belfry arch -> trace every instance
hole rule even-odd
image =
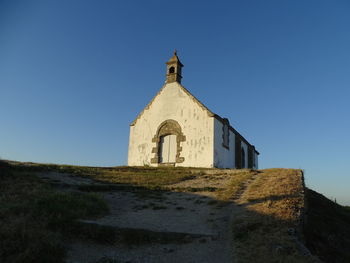
[[[151,159],[151,163],[165,164],[169,163],[173,164],[180,163],[184,162],[184,157],[180,157],[182,149],[180,143],[186,141],[186,136],[182,132],[181,127],[177,121],[169,119],[163,122],[158,126],[157,131],[153,138],[152,137],[152,142],[156,143],[156,146],[152,148],[152,152],[155,156]],[[173,144],[175,148],[174,151],[174,159],[169,162],[170,160],[164,161],[164,156],[162,156],[162,151],[163,151],[162,147],[163,143],[167,140],[175,140],[177,141]]]

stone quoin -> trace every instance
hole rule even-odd
[[[174,54],[166,64],[167,71],[165,84],[151,101],[130,125],[130,132],[128,154],[128,166],[171,166],[215,168],[258,168],[258,158],[259,152],[235,129],[231,126],[228,119],[221,117],[210,110],[181,85],[183,65],[180,61],[175,50]]]

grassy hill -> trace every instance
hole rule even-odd
[[[311,252],[317,255],[325,262],[350,262],[350,208],[339,205],[320,194],[310,189],[306,189],[306,201],[307,211],[304,230],[305,239],[307,247],[309,248]]]
[[[65,254],[64,240],[74,228],[76,219],[90,217],[99,216],[107,213],[108,208],[104,201],[96,195],[92,194],[78,194],[61,192],[56,190],[49,185],[38,178],[33,171],[20,164],[10,164],[6,162],[0,162],[0,262],[9,263],[51,262],[56,263],[63,262]]]
[[[180,193],[210,197],[206,203],[215,209],[224,208],[228,203],[234,206],[232,219],[229,223],[231,227],[232,247],[237,262],[318,262],[316,256],[326,262],[350,262],[347,249],[350,245],[350,209],[338,205],[319,194],[304,187],[303,174],[301,170],[290,169],[238,170],[182,168],[122,167],[89,167],[61,165],[10,162],[1,161],[0,166],[1,183],[0,188],[0,262],[64,262],[68,241],[72,239],[91,239],[95,235],[78,232],[80,219],[98,218],[109,214],[109,208],[103,193],[117,191],[136,192],[138,197],[145,200],[163,193]],[[43,180],[43,175],[53,173],[59,178],[60,174],[67,174],[72,178],[85,178],[92,183],[77,184],[73,191],[67,191],[67,185],[51,180]],[[145,231],[138,235],[128,233],[127,239],[121,239],[117,242],[135,242],[129,238],[150,242],[154,242]],[[149,205],[155,211],[159,209],[167,209],[166,204]],[[112,259],[104,259],[98,262],[120,262]],[[93,242],[100,242],[100,236]],[[181,212],[188,213],[185,209]]]

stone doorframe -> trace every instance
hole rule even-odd
[[[154,158],[151,158],[151,163],[160,163],[160,142],[161,136],[170,135],[176,135],[177,148],[176,155],[176,163],[180,163],[184,162],[185,158],[180,156],[182,149],[180,145],[181,142],[185,142],[186,141],[186,137],[182,132],[181,127],[177,121],[169,119],[165,121],[160,124],[155,135],[152,139],[152,142],[156,143],[156,147],[152,148],[152,153],[155,153]]]

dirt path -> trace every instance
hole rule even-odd
[[[75,263],[115,262],[209,262],[234,262],[230,228],[231,217],[236,209],[233,203],[216,201],[212,191],[196,191],[200,189],[205,189],[225,187],[231,177],[224,173],[200,176],[180,183],[166,186],[181,191],[163,191],[117,190],[100,192],[109,205],[111,210],[109,215],[97,220],[86,220],[82,222],[88,225],[115,229],[121,233],[130,233],[125,235],[123,239],[117,240],[111,244],[101,244],[90,241],[74,240],[69,246],[67,263]],[[64,174],[50,172],[39,176],[65,191],[79,191],[82,185],[88,186],[102,184],[90,179]],[[184,191],[180,189],[189,189],[193,192]],[[144,233],[140,241],[140,233]],[[102,257],[107,261],[101,261]]]

